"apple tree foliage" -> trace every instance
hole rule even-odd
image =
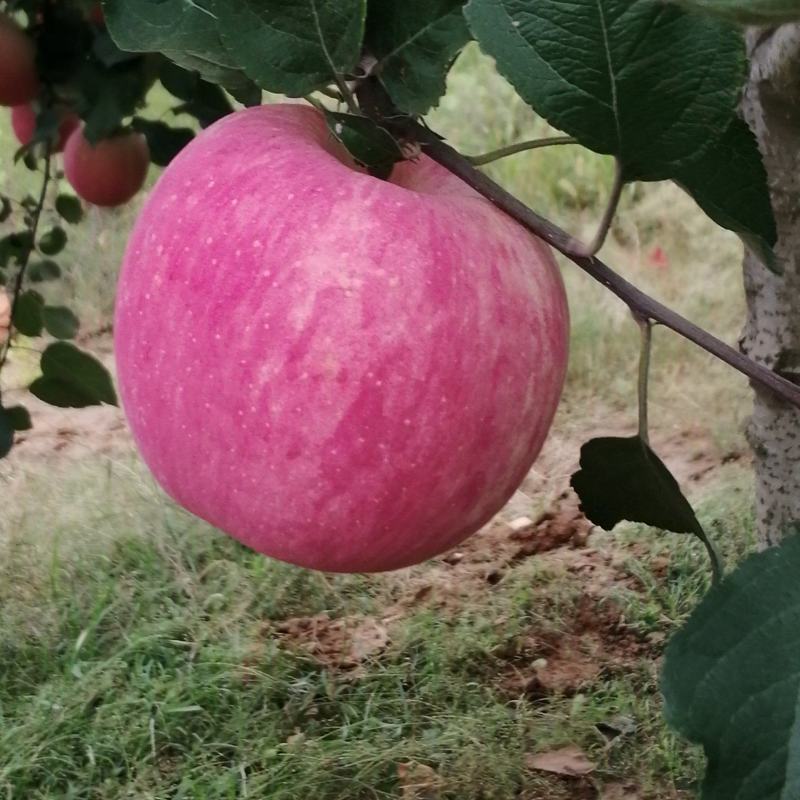
[[[231,99],[247,105],[261,102],[262,90],[305,99],[325,110],[331,131],[372,174],[385,178],[394,163],[426,146],[413,133],[429,130],[418,124],[445,94],[447,73],[462,48],[471,40],[495,60],[500,72],[535,112],[589,150],[615,157],[617,183],[672,180],[684,188],[716,223],[737,233],[771,270],[776,232],[764,168],[755,138],[736,110],[748,68],[740,23],[773,24],[800,18],[800,0],[569,0],[106,0],[104,26],[90,21],[90,7],[75,1],[7,0],[0,7],[20,16],[37,45],[44,100],[34,141],[19,154],[31,168],[42,171],[56,103],[66,103],[81,115],[91,140],[130,126],[146,134],[156,164],[166,164],[194,133],[139,115],[156,81],[175,99],[174,111],[191,113],[203,127],[231,110]],[[663,685],[668,719],[679,731],[705,747],[709,765],[701,794],[705,799],[794,800],[800,797],[800,626],[800,533],[778,549],[757,555],[716,584],[667,651]],[[19,226],[0,240],[0,279],[15,292],[13,327],[16,334],[49,337],[31,393],[54,405],[73,406],[116,402],[113,384],[100,364],[69,342],[78,332],[78,321],[68,309],[46,305],[35,283],[59,277],[59,257],[71,226],[80,222],[81,207],[70,195],[59,195],[52,210],[35,198],[0,198],[0,219],[19,218]],[[625,519],[700,537],[715,560],[714,549],[676,481],[648,443],[646,419],[646,358],[643,347],[639,432],[631,437],[595,439],[582,447],[580,469],[571,480],[589,519],[608,529]],[[0,456],[11,448],[14,433],[31,425],[25,408],[0,408]]]
[[[60,278],[70,232],[84,217],[83,205],[64,185],[50,149],[63,113],[73,112],[83,120],[86,136],[92,143],[128,130],[137,130],[147,138],[152,162],[163,167],[195,136],[192,128],[170,124],[169,116],[157,120],[146,115],[150,90],[159,82],[173,99],[172,112],[192,115],[202,128],[233,110],[231,96],[217,83],[206,82],[194,67],[187,70],[158,52],[143,54],[124,51],[112,40],[97,2],[45,2],[41,0],[15,0],[0,4],[0,13],[10,14],[23,25],[36,46],[38,76],[42,87],[36,102],[36,127],[32,140],[13,154],[42,179],[40,194],[17,197],[0,190],[0,287],[12,298],[12,332],[34,340],[42,339],[40,375],[28,388],[39,399],[55,406],[78,408],[101,403],[116,404],[117,400],[111,377],[99,361],[73,343],[80,332],[80,321],[71,309],[46,303],[42,285]],[[10,452],[14,433],[31,428],[30,414],[22,406],[5,407],[0,396],[0,458]],[[244,102],[258,102],[262,93],[243,76],[237,84],[227,87]],[[0,335],[0,367],[15,343]]]

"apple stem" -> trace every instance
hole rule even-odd
[[[595,256],[581,254],[582,245],[566,232],[531,209],[473,166],[470,161],[423,126],[407,118],[401,120],[384,117],[382,123],[402,137],[419,143],[428,155],[477,191],[531,232],[548,243],[627,304],[635,316],[660,323],[692,342],[743,374],[760,386],[773,392],[785,401],[800,408],[800,387],[769,369],[757,363],[638,289]]]
[[[583,256],[594,256],[603,246],[614,219],[625,184],[621,161],[615,158],[614,178],[611,193],[599,225],[594,237],[588,245],[582,246],[576,251],[576,255]]]
[[[323,88],[317,89],[318,93],[323,95],[336,101],[340,103],[344,103],[345,99],[340,92],[328,87],[321,87]]]
[[[638,388],[639,436],[645,443],[649,444],[648,395],[652,340],[652,329],[653,325],[652,320],[639,316],[636,320],[640,328],[641,336],[641,342],[638,381]]]
[[[337,73],[335,77],[335,81],[343,100],[347,106],[350,113],[357,114],[359,113],[358,106],[355,96],[344,78]]]
[[[577,140],[568,136],[554,136],[526,141],[509,145],[483,154],[465,157],[475,167],[484,166],[504,158],[523,152],[553,146],[578,144]]]
[[[14,315],[22,290],[25,274],[36,245],[36,238],[42,214],[51,177],[51,169],[52,151],[51,144],[49,140],[45,145],[45,153],[43,178],[37,204],[32,214],[30,226],[31,242],[20,260],[12,291],[11,308],[11,324],[13,330]],[[7,338],[3,345],[0,354],[0,370],[5,365],[11,346],[11,329]]]

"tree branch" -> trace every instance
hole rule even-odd
[[[577,255],[588,256],[593,256],[602,248],[612,224],[618,207],[625,184],[623,177],[622,165],[619,159],[615,159],[614,175],[612,189],[602,217],[595,235],[590,243],[579,250]]]
[[[800,407],[800,387],[754,361],[644,293],[596,257],[581,254],[582,244],[556,225],[539,215],[474,167],[467,159],[425,127],[408,118],[386,117],[381,123],[402,138],[418,142],[429,156],[457,176],[530,231],[560,252],[627,304],[635,316],[655,321],[664,325],[739,371],[761,387],[770,390],[790,404]]]
[[[2,347],[0,354],[0,370],[4,366],[11,348],[11,337],[14,324],[14,315],[22,289],[25,275],[32,254],[36,246],[36,238],[51,176],[52,147],[49,141],[46,146],[44,165],[44,174],[40,192],[36,207],[33,212],[30,228],[31,240],[30,244],[22,258],[14,282],[11,301],[11,327],[6,341]]]

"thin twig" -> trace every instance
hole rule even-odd
[[[612,189],[603,216],[593,239],[587,246],[580,248],[577,254],[583,256],[592,256],[599,252],[605,242],[614,219],[625,184],[622,169],[622,165],[619,159],[615,159],[615,168]]]
[[[486,165],[507,157],[520,153],[552,146],[573,145],[579,143],[572,137],[564,136],[542,138],[513,144],[483,154],[465,157],[472,165],[477,167]]]
[[[358,114],[358,105],[355,96],[344,78],[340,75],[336,73],[335,80],[336,84],[351,114]]]
[[[323,95],[340,103],[344,103],[345,99],[341,93],[335,90],[331,89],[327,87],[323,87],[316,90],[318,93]],[[304,98],[308,100],[308,97]]]
[[[649,444],[648,395],[652,340],[652,321],[641,317],[636,320],[640,327],[641,341],[638,382],[639,436],[645,443]]]
[[[19,269],[16,275],[12,293],[11,308],[11,328],[0,355],[0,370],[5,365],[11,346],[11,333],[14,323],[14,315],[22,290],[25,274],[32,254],[36,245],[36,239],[48,188],[51,176],[51,160],[52,152],[51,143],[47,141],[44,162],[44,175],[38,201],[33,213],[30,228],[31,239],[30,244],[20,261]]]

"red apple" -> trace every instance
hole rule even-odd
[[[0,345],[3,345],[8,337],[11,323],[11,303],[8,295],[3,288],[0,288]]]
[[[88,18],[91,23],[100,28],[105,27],[105,18],[101,2],[96,2],[91,8],[88,15]]]
[[[0,14],[0,105],[13,106],[30,102],[37,96],[39,84],[36,68],[36,57],[34,43],[21,28],[9,17]]]
[[[363,173],[331,136],[320,113],[302,105],[272,105],[235,112],[204,131],[171,162],[144,206],[127,247],[117,300],[115,339],[120,391],[136,442],[158,481],[177,502],[258,551],[295,564],[332,571],[382,571],[417,563],[457,544],[491,519],[518,486],[542,447],[559,400],[567,361],[568,314],[561,277],[547,247],[426,156],[397,166],[387,182]]]
[[[16,137],[21,145],[27,145],[33,137],[36,127],[36,112],[30,104],[14,106],[11,110],[11,124]],[[73,113],[67,112],[62,115],[58,130],[58,139],[54,146],[54,152],[61,152],[64,148],[67,140],[71,134],[80,124],[80,118]]]
[[[121,205],[129,201],[143,186],[149,165],[149,152],[145,136],[136,132],[130,132],[104,139],[93,146],[85,137],[81,127],[72,133],[67,141],[64,152],[64,172],[77,195],[88,202],[100,206],[111,207]]]

